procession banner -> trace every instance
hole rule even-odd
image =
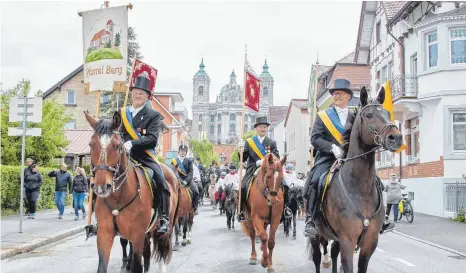
[[[127,6],[107,8],[82,12],[83,24],[83,45],[84,67],[84,83],[87,92],[106,91],[114,91],[114,84],[121,84],[125,85],[127,75],[126,71],[128,46],[127,45],[128,23],[128,10]]]
[[[155,68],[143,62],[136,58],[132,74],[129,85],[130,89],[133,86],[135,81],[137,77],[142,76],[148,78],[150,81],[149,90],[150,88],[151,93],[153,93],[157,78],[158,70]]]

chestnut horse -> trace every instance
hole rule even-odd
[[[173,231],[173,225],[176,218],[176,210],[178,198],[178,191],[175,174],[167,165],[160,163],[163,174],[166,179],[170,192],[170,222],[171,228],[169,233],[164,235],[156,235],[158,220],[151,229],[147,230],[151,222],[153,199],[151,190],[145,177],[129,158],[125,150],[118,130],[121,124],[121,117],[119,112],[114,113],[112,119],[105,118],[97,120],[85,111],[85,117],[95,132],[90,141],[91,164],[93,168],[94,180],[91,186],[98,197],[95,204],[95,214],[99,224],[97,235],[97,245],[99,257],[98,273],[107,272],[110,254],[115,236],[119,235],[129,240],[132,244],[132,252],[131,272],[142,272],[142,257],[146,236],[151,238],[153,250],[152,258],[157,261],[162,272],[166,271],[166,265],[171,259],[172,250],[171,245],[171,235]]]
[[[247,220],[241,223],[244,234],[250,237],[252,249],[249,263],[254,266],[257,261],[257,256],[255,248],[255,239],[257,233],[261,241],[262,258],[261,263],[262,267],[267,268],[268,273],[274,273],[272,257],[275,244],[275,235],[280,222],[284,207],[284,190],[281,186],[283,179],[283,166],[286,161],[286,155],[281,160],[269,152],[264,158],[258,174],[251,183],[253,183],[250,189],[249,197],[246,203],[245,215]],[[266,232],[268,225],[270,225],[269,234]]]
[[[334,240],[331,250],[332,266],[332,272],[337,273],[337,257],[340,252],[343,272],[348,273],[353,273],[353,260],[354,250],[356,246],[360,247],[360,251],[358,263],[358,273],[366,273],[369,261],[378,244],[378,238],[384,219],[384,210],[382,194],[376,185],[375,153],[378,149],[383,148],[394,152],[402,147],[402,135],[396,126],[391,122],[389,113],[382,107],[385,97],[385,90],[382,88],[378,95],[377,100],[368,100],[368,94],[364,86],[360,93],[361,108],[356,114],[348,116],[343,139],[349,138],[349,146],[345,146],[347,156],[340,160],[341,167],[336,171],[327,187],[326,196],[321,206],[323,210],[316,210],[315,223],[319,235],[314,238],[308,237],[308,246],[316,268],[316,272],[320,273],[320,263],[321,259],[320,244],[326,240]]]
[[[194,209],[192,205],[192,196],[189,195],[187,190],[190,187],[185,187],[181,185],[178,179],[179,190],[178,195],[179,201],[178,199],[178,204],[177,211],[178,209],[177,217],[175,225],[175,244],[173,250],[178,252],[179,248],[179,242],[178,238],[182,228],[183,233],[183,237],[182,246],[186,246],[187,244],[191,244],[191,232],[193,224],[194,213]],[[194,184],[194,181],[190,182]]]

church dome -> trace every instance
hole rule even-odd
[[[263,66],[263,70],[260,76],[261,77],[272,77],[272,76],[269,71],[268,72],[269,67],[267,63],[267,61],[265,58],[265,62]]]
[[[241,87],[236,81],[236,75],[234,70],[233,70],[230,76],[230,82],[222,87],[222,88],[218,97],[218,101],[220,102],[229,103],[240,103],[241,99],[242,91]]]
[[[206,71],[204,70],[205,66],[203,62],[203,58],[202,57],[201,62],[199,66],[199,71],[193,76],[196,77],[204,76],[208,77],[208,75]]]

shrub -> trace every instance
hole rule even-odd
[[[2,180],[1,193],[1,209],[2,213],[10,214],[14,212],[18,213],[20,208],[20,192],[21,166],[12,166],[0,165],[0,175]],[[54,197],[55,193],[55,178],[51,177],[48,177],[48,173],[56,168],[39,167],[43,178],[43,183],[40,189],[40,194],[37,205],[37,210],[50,209],[55,207]],[[70,206],[70,201],[66,197],[66,204]]]

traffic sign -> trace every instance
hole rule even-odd
[[[15,128],[9,127],[8,130],[8,136],[22,136],[24,132],[24,129],[20,127],[19,128]],[[26,128],[26,132],[25,136],[41,136],[41,128]]]
[[[22,98],[13,98],[10,100],[9,115],[9,122],[22,122],[24,118],[24,111],[26,108],[26,122],[42,122],[42,97],[24,97]]]

